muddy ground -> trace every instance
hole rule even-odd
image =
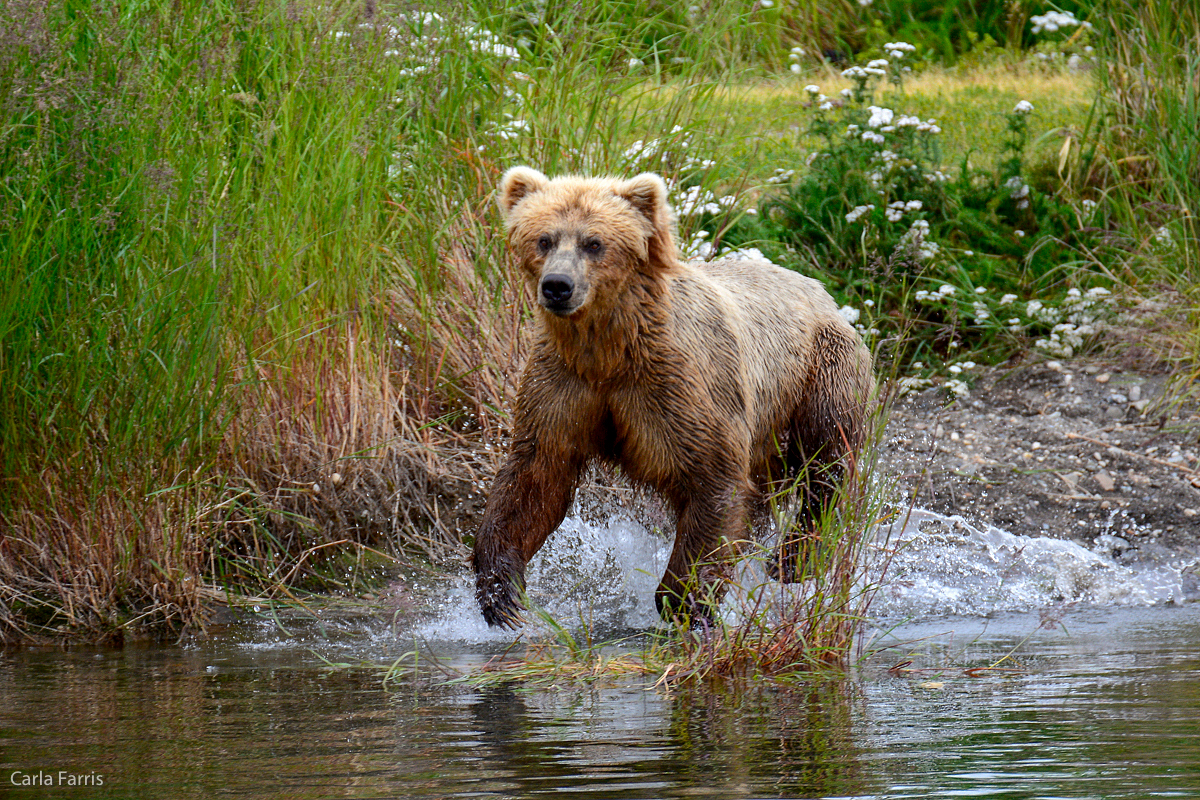
[[[884,462],[921,506],[998,526],[1014,534],[1067,538],[1121,560],[1154,560],[1181,554],[1200,557],[1200,409],[1194,401],[1182,400],[1166,373],[1142,373],[1102,360],[1032,361],[988,371],[977,380],[969,395],[948,404],[946,391],[934,388],[900,400],[890,420]]]

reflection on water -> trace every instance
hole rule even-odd
[[[318,657],[386,663],[411,645],[369,629],[298,639],[241,633],[181,647],[0,653],[0,796],[17,798],[514,797],[584,793],[607,797],[1060,797],[1085,798],[1200,797],[1200,607],[1075,611],[1047,630],[1031,615],[929,621],[892,632],[892,647],[846,678],[787,687],[704,685],[666,692],[638,684],[534,691],[417,685],[386,693],[376,672],[327,668]],[[1014,649],[1021,672],[967,677],[963,669],[992,664]],[[442,654],[459,669],[478,663],[503,644],[451,651]],[[886,667],[912,659],[911,673],[894,675]],[[72,776],[92,778],[90,785],[58,785]]]

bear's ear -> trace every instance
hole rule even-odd
[[[645,218],[650,234],[648,238],[648,254],[651,261],[663,264],[673,263],[678,257],[674,242],[672,213],[667,201],[667,191],[666,184],[660,176],[652,173],[641,173],[617,188],[616,194],[626,200]]]
[[[549,179],[542,173],[529,167],[517,166],[508,170],[501,179],[499,196],[498,201],[502,215],[506,220],[516,205],[526,197],[544,189],[549,183]]]
[[[617,194],[629,202],[640,213],[653,224],[658,220],[660,213],[666,212],[667,198],[667,188],[661,177],[653,173],[641,173],[628,181],[617,190]]]

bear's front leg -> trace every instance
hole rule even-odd
[[[563,521],[572,499],[585,462],[577,449],[548,446],[545,441],[526,439],[515,442],[509,458],[497,475],[474,546],[472,561],[476,575],[476,597],[487,624],[515,628],[521,621],[522,603],[519,596],[524,589],[525,566],[547,538]]]
[[[743,499],[737,490],[732,488],[727,492],[719,492],[714,496],[689,498],[679,504],[676,540],[666,571],[656,592],[656,605],[663,618],[670,619],[681,612],[694,623],[702,620],[713,621],[725,592],[740,545],[749,532]]]

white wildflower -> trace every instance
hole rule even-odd
[[[871,115],[867,123],[869,127],[878,128],[884,125],[890,124],[894,117],[894,113],[891,109],[878,107],[872,105],[867,108]]]
[[[1034,108],[1032,104],[1026,100],[1021,100],[1014,106],[1013,112],[1019,114],[1028,114],[1032,112]]]
[[[862,205],[856,207],[846,214],[846,219],[848,223],[854,223],[865,214],[874,209],[876,207],[872,204]]]
[[[1051,10],[1042,15],[1034,15],[1029,18],[1032,25],[1032,33],[1036,35],[1043,32],[1051,33],[1063,29],[1080,26],[1091,29],[1091,23],[1084,22],[1076,18],[1071,11],[1063,12]]]

